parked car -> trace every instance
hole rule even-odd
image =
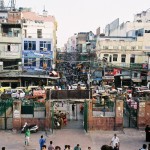
[[[86,89],[86,85],[82,83],[78,83],[78,84],[76,83],[71,86],[73,90],[76,90],[78,86],[79,85],[81,90],[85,90]]]
[[[80,84],[80,86],[81,90],[85,90],[86,89],[86,85],[84,84]]]
[[[14,98],[24,98],[25,96],[25,92],[21,89],[11,89],[11,97]]]
[[[78,85],[79,84],[74,84],[71,86],[73,90],[76,90]]]

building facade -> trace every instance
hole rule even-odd
[[[6,78],[9,76],[11,77],[10,74],[13,76],[13,74],[22,72],[22,48],[21,50],[22,44],[22,25],[19,21],[18,23],[18,19],[21,15],[20,12],[10,12],[6,10],[2,11],[0,11],[0,34],[0,70],[1,74],[0,75],[0,85],[3,86],[14,86],[12,85],[20,82],[20,79],[16,78]],[[18,16],[15,18],[11,17],[13,16]]]
[[[146,80],[148,69],[148,64],[149,58],[147,54],[148,51],[149,53],[149,50],[145,50],[147,44],[148,46],[150,43],[149,39],[150,35],[147,33],[143,33],[143,36],[136,37],[111,37],[113,36],[107,37],[100,37],[97,39],[97,43],[96,47],[97,51],[97,56],[100,62],[102,69],[104,73],[103,78],[105,79],[114,81],[114,76],[120,75],[123,83],[125,80],[132,80],[133,83],[144,84],[146,84]],[[115,72],[114,69],[118,69],[117,71],[118,73]],[[126,85],[130,81],[125,81],[127,82]]]
[[[56,56],[56,52],[57,38],[56,34],[57,28],[57,23],[54,16],[48,15],[47,11],[44,10],[42,16],[26,8],[20,8],[14,10],[16,11],[10,10],[1,10],[0,15],[0,22],[1,30],[0,34],[1,40],[0,45],[1,49],[0,54],[1,52],[0,59],[0,68],[2,73],[0,75],[2,77],[1,84],[3,86],[14,86],[12,87],[21,86],[22,82],[24,84],[22,86],[26,86],[34,84],[39,84],[30,79],[33,77],[34,79],[38,78],[38,82],[45,79],[44,84],[48,84],[49,74],[50,71],[55,68]],[[10,84],[13,83],[14,85]]]

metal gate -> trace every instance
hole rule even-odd
[[[137,126],[137,122],[138,108],[138,104],[140,104],[136,101],[132,102],[134,101],[130,102],[127,102],[125,99],[124,104],[124,127],[127,128],[136,128]]]
[[[9,130],[7,129],[12,129],[13,127],[12,123],[13,117],[13,102],[10,98],[10,100],[0,100],[0,129]]]
[[[87,133],[88,129],[88,103],[85,99],[84,106],[84,129]]]

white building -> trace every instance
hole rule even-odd
[[[149,39],[150,37],[150,33],[145,33],[143,29],[143,36],[136,37],[112,37],[114,36],[108,37],[98,37],[96,47],[98,60],[99,60],[103,68],[105,64],[106,72],[109,67],[115,68],[113,69],[117,68],[121,69],[122,73],[124,79],[132,79],[133,82],[143,82],[143,84],[146,80],[147,73],[148,69],[149,56],[148,55],[150,52],[150,46],[149,48],[150,43]],[[113,79],[114,74],[112,68],[112,75],[111,79]],[[106,60],[106,62],[102,61],[105,60]],[[108,78],[110,79],[110,75]],[[106,78],[107,74],[105,77]]]
[[[67,46],[67,51],[68,53],[75,52],[76,52],[76,39],[77,35],[75,33],[74,35],[69,38],[68,37]]]
[[[21,20],[23,24],[22,32],[24,33],[22,34],[23,40],[23,64],[27,64],[27,66],[25,65],[27,67],[23,67],[26,69],[32,67],[31,65],[32,65],[31,61],[33,61],[33,58],[36,63],[36,65],[34,62],[33,67],[35,69],[43,69],[44,62],[47,66],[46,68],[50,70],[55,63],[56,47],[56,21],[54,17],[52,16],[48,16],[46,11],[43,11],[43,15],[40,15],[34,12],[22,10],[21,15]],[[35,55],[35,52],[36,54],[38,53],[42,55]],[[26,56],[26,60],[25,58]]]

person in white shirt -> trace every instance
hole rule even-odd
[[[113,148],[115,147],[116,143],[117,143],[120,148],[120,143],[119,139],[115,133],[114,136],[111,140],[110,145],[112,144]]]

